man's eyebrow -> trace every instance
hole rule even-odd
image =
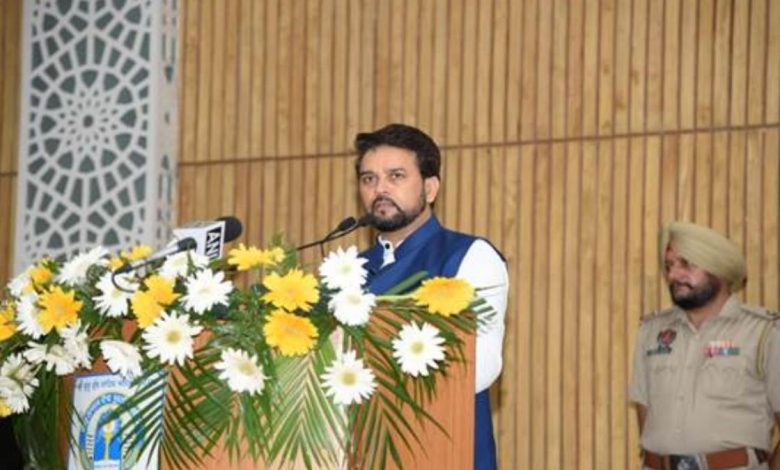
[[[395,172],[405,172],[408,170],[404,167],[400,166],[398,167],[394,167],[383,169],[379,172],[387,174]],[[361,170],[359,173],[360,176],[368,174],[373,175],[378,173],[372,170]]]

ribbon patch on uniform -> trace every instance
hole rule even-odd
[[[714,341],[710,341],[705,349],[705,353],[707,357],[725,356],[736,356],[740,354],[740,347],[735,347],[733,341],[727,340],[716,340]]]
[[[655,349],[647,350],[647,356],[662,354],[670,354],[672,351],[671,345],[676,338],[677,335],[676,330],[671,329],[667,329],[660,332],[657,337],[657,345]]]

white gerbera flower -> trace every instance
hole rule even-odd
[[[199,314],[202,314],[215,305],[220,304],[227,305],[228,301],[228,295],[233,289],[233,285],[231,281],[224,281],[224,273],[221,272],[215,273],[209,269],[197,272],[193,277],[186,278],[186,287],[187,293],[182,298],[183,303],[185,308]]]
[[[260,393],[264,386],[266,378],[256,356],[240,350],[229,348],[221,353],[221,361],[214,366],[222,371],[218,376],[227,382],[229,388],[236,392],[247,392],[251,394]]]
[[[16,414],[27,410],[27,400],[33,393],[39,382],[35,376],[37,371],[32,365],[25,361],[21,354],[13,354],[7,358],[0,369],[0,378],[6,386],[2,387],[7,391],[5,392],[0,391],[0,398],[4,399]]]
[[[321,377],[326,395],[332,397],[334,402],[341,405],[349,405],[353,403],[360,403],[371,396],[376,388],[375,377],[372,371],[363,365],[362,359],[357,359],[355,351],[347,351],[336,358]]]
[[[351,246],[345,251],[340,247],[335,251],[330,253],[323,261],[319,268],[319,273],[322,278],[324,283],[328,288],[337,289],[357,288],[361,286],[365,283],[367,272],[362,266],[367,262],[367,259],[359,257],[358,251],[355,246]]]
[[[22,273],[12,279],[8,286],[10,292],[14,297],[18,298],[22,297],[24,291],[29,285],[31,281],[29,274],[33,267],[31,266],[26,268]]]
[[[74,372],[77,367],[74,359],[63,346],[57,344],[49,346],[38,343],[30,342],[28,345],[29,348],[23,352],[25,359],[34,365],[43,364],[48,371],[54,370],[56,375],[67,375]]]
[[[20,299],[17,305],[17,319],[20,331],[28,335],[34,339],[40,339],[44,334],[44,330],[38,318],[39,311],[36,306],[37,298],[37,294],[25,294]]]
[[[399,333],[398,337],[392,341],[393,355],[398,361],[403,372],[416,377],[422,375],[427,377],[430,368],[438,368],[436,361],[442,361],[445,357],[444,350],[441,345],[445,340],[438,334],[440,330],[425,322],[419,328],[416,324],[412,323],[404,326]]]
[[[28,343],[28,349],[22,353],[25,359],[32,364],[36,365],[40,364],[44,362],[46,357],[47,347],[46,345],[39,343],[32,342]]]
[[[6,377],[0,377],[0,400],[4,401],[13,413],[23,413],[29,409],[29,404],[28,397],[24,392],[22,386],[13,379]]]
[[[193,249],[187,251],[175,254],[167,258],[159,270],[159,274],[163,277],[170,280],[179,277],[186,277],[188,273],[189,263],[191,262],[196,269],[201,269],[207,267],[210,259],[207,256],[196,253]]]
[[[30,364],[26,362],[21,354],[16,353],[7,357],[5,361],[0,368],[0,376],[9,377],[24,382],[36,382],[32,385],[37,385],[37,379],[35,379],[35,373],[34,369]]]
[[[130,282],[130,276],[127,274],[121,274],[117,275],[112,279],[114,273],[108,272],[101,277],[96,286],[102,294],[95,297],[97,309],[107,317],[121,317],[127,314],[129,309],[129,301],[134,293],[138,288],[137,284]],[[118,288],[114,283],[115,280],[122,288],[133,292],[127,292]]]
[[[134,345],[126,342],[114,340],[105,340],[100,343],[100,348],[103,356],[107,363],[108,367],[112,372],[117,373],[126,378],[132,378],[142,374],[141,363],[142,358],[140,353]]]
[[[186,313],[180,316],[174,313],[169,314],[164,312],[153,325],[145,329],[142,336],[147,343],[144,347],[149,357],[159,357],[161,362],[169,364],[175,363],[180,366],[193,355],[193,337],[202,331],[202,326],[194,326],[189,323],[190,317]]]
[[[342,290],[332,297],[329,303],[329,309],[333,312],[335,317],[343,324],[351,326],[357,326],[362,325],[368,322],[370,314],[375,304],[375,295],[363,292],[361,288],[352,288]]]
[[[96,264],[105,265],[107,264],[105,257],[109,254],[107,249],[99,245],[86,253],[78,255],[63,265],[61,270],[57,277],[57,280],[67,285],[75,285],[82,282],[86,279],[86,275],[89,268]]]
[[[86,331],[81,331],[81,322],[79,319],[75,324],[62,329],[61,334],[63,341],[63,347],[67,354],[71,357],[72,361],[76,367],[80,367],[89,368],[93,362],[89,352],[88,341],[88,336]]]

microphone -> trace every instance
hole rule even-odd
[[[197,253],[206,256],[210,259],[216,259],[222,257],[224,243],[232,241],[239,237],[242,231],[242,224],[237,218],[230,216],[225,216],[212,221],[195,222],[173,230],[175,242],[151,255],[150,257],[130,263],[124,265],[115,271],[115,275],[126,273],[159,261],[178,253],[189,250],[193,250]]]
[[[323,239],[327,239],[333,236],[337,233],[345,231],[350,229],[355,226],[358,222],[354,217],[350,216],[340,222],[337,227],[326,235]]]
[[[138,269],[145,266],[164,259],[180,252],[188,250],[195,249],[197,244],[194,238],[189,237],[177,241],[173,244],[163,249],[158,251],[147,258],[126,264],[117,269],[114,273],[114,275],[124,274]]]
[[[298,251],[325,243],[345,236],[359,228],[371,224],[372,218],[371,214],[367,214],[356,220],[355,217],[350,216],[344,219],[338,224],[336,228],[329,232],[326,236],[319,240],[296,247],[297,252]]]
[[[225,216],[212,221],[204,221],[194,222],[179,228],[173,229],[174,238],[181,240],[188,238],[194,239],[196,243],[195,252],[205,256],[212,260],[217,259],[222,257],[224,244],[234,240],[239,237],[242,231],[242,224],[237,218],[230,216]]]

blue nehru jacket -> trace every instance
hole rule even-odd
[[[369,260],[365,265],[368,272],[368,289],[375,294],[381,294],[415,273],[426,270],[430,277],[441,276],[452,277],[456,275],[463,259],[476,237],[444,229],[435,217],[431,218],[411,235],[394,251],[395,262],[382,268],[384,249],[379,242],[361,255]],[[477,394],[475,398],[475,433],[474,468],[481,470],[497,469],[495,445],[492,426],[488,389]]]

